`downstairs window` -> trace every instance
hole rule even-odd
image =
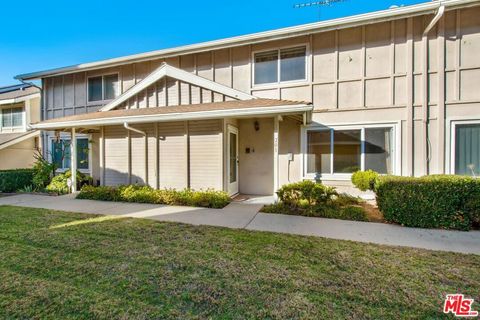
[[[480,122],[475,124],[459,124],[455,125],[455,174],[473,176],[480,176]]]
[[[323,175],[328,174],[350,174],[359,170],[366,170],[370,169],[382,174],[393,174],[393,127],[389,127],[367,127],[351,129],[327,129],[317,130],[313,129],[307,131],[307,144],[306,165],[308,174],[319,174]]]

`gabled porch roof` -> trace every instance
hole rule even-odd
[[[314,108],[310,103],[292,101],[271,99],[251,99],[242,101],[240,100],[198,104],[147,108],[114,110],[77,115],[53,119],[30,125],[30,127],[36,129],[47,129],[55,130],[69,128],[83,128],[113,125],[156,122],[179,121],[207,119],[215,119],[233,117],[256,117],[280,115],[303,115],[305,120],[309,119],[309,115]]]
[[[126,101],[161,79],[165,77],[169,77],[207,89],[212,91],[217,92],[234,99],[245,100],[255,99],[257,97],[221,84],[199,76],[191,73],[169,65],[165,62],[144,79],[132,87],[100,109],[100,111],[107,111],[112,110],[119,106]]]

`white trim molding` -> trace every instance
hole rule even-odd
[[[255,99],[256,97],[246,93],[226,86],[207,79],[169,65],[165,62],[145,78],[106,105],[99,110],[102,111],[108,111],[113,109],[156,82],[165,77],[169,77],[217,92],[236,99],[245,100]]]

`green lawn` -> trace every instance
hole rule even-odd
[[[313,319],[374,318],[396,319],[401,318],[442,318],[443,299],[446,293],[463,293],[476,299],[475,308],[480,310],[480,256],[436,252],[307,237],[209,227],[200,227],[135,219],[115,219],[82,214],[4,206],[0,210],[0,318],[98,319],[193,318],[309,318]]]

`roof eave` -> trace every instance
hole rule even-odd
[[[0,150],[4,149],[21,142],[27,139],[29,139],[37,136],[40,135],[40,131],[36,130],[33,131],[29,132],[28,132],[24,135],[14,138],[1,144],[0,145]]]
[[[0,105],[11,104],[13,104],[26,101],[26,100],[33,99],[39,97],[40,97],[40,93],[35,93],[31,94],[15,98],[5,99],[0,99]]]
[[[268,107],[246,108],[223,110],[219,110],[177,113],[145,115],[129,116],[125,116],[106,118],[89,119],[73,121],[63,121],[57,122],[33,124],[29,127],[33,129],[50,130],[63,129],[67,128],[82,127],[120,125],[126,122],[130,124],[141,123],[179,121],[217,119],[228,117],[245,117],[266,116],[279,114],[282,115],[306,112],[310,112],[314,109],[312,105],[302,104],[295,105],[284,105]]]
[[[474,5],[478,5],[479,0],[448,0],[444,1],[433,1],[410,6],[401,7],[352,16],[325,21],[278,29],[274,30],[206,42],[167,49],[158,50],[149,52],[93,62],[36,72],[17,75],[14,79],[23,80],[31,80],[46,77],[96,69],[101,68],[112,67],[124,64],[181,55],[244,45],[293,37],[332,30],[353,27],[359,25],[371,24],[387,20],[399,19],[406,16],[412,16],[433,13],[438,9],[440,5],[444,5],[447,10]]]

